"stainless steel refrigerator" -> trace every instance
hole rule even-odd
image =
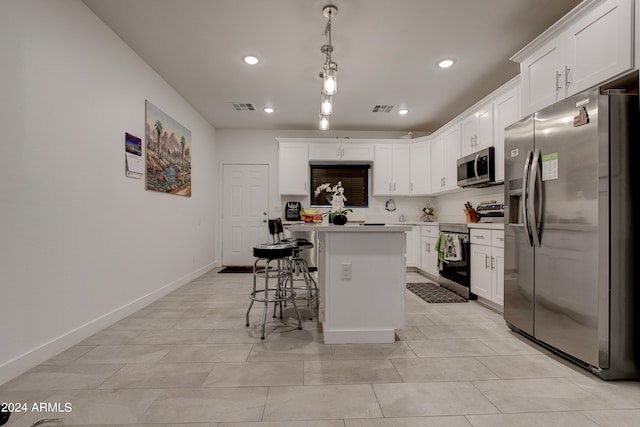
[[[640,278],[634,263],[640,264],[639,246],[640,152],[638,136],[638,96],[623,91],[592,89],[557,103],[505,129],[505,261],[504,318],[510,328],[544,345],[583,366],[604,379],[640,378]]]

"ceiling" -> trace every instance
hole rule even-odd
[[[335,96],[330,125],[331,130],[349,130],[427,132],[434,131],[519,73],[519,65],[509,61],[510,57],[579,3],[579,0],[208,0],[84,0],[82,1],[217,129],[237,129],[317,130],[320,104],[321,70],[325,58],[319,48],[328,41],[323,32],[327,21],[321,11],[326,4],[334,4],[339,10],[332,23],[333,60],[338,64],[338,92]],[[454,66],[445,71],[435,65],[441,58],[456,58]],[[247,66],[242,59],[247,54],[255,55],[262,61],[254,66]],[[252,104],[256,111],[236,111],[234,103]],[[375,105],[393,105],[388,113],[372,112]],[[277,109],[273,114],[263,113],[262,108],[268,105]],[[397,115],[398,108],[409,108],[409,115]]]

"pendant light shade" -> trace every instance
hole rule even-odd
[[[322,95],[321,104],[321,115],[327,116],[332,114],[332,97],[328,95]]]
[[[329,120],[327,116],[321,115],[320,114],[319,125],[319,129],[321,130],[325,130],[329,129]]]
[[[325,66],[323,72],[323,94],[331,96],[337,94],[337,63],[331,62]]]

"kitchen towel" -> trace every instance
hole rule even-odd
[[[438,251],[438,263],[440,267],[440,263],[444,261],[445,245],[445,237],[446,237],[444,233],[440,233],[437,240],[436,239],[435,249],[437,253]]]
[[[450,234],[445,234],[444,245],[444,261],[462,261],[461,250],[460,239],[458,235]]]

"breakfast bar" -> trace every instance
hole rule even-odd
[[[395,341],[395,329],[403,329],[405,320],[406,250],[406,232],[411,230],[410,226],[349,224],[343,226],[302,224],[285,226],[288,231],[308,231],[311,226],[318,236],[318,283],[320,290],[320,300],[319,317],[323,327],[324,344],[361,343],[391,343]]]

